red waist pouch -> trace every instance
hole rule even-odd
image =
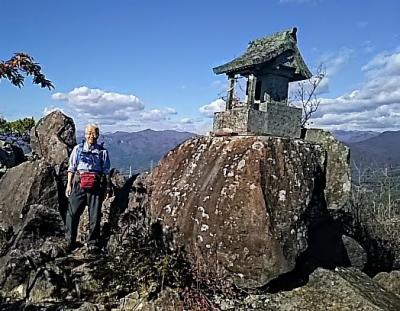
[[[80,187],[83,189],[87,190],[94,189],[97,185],[97,174],[92,172],[83,172],[85,173],[80,173]]]

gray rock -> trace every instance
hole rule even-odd
[[[85,263],[73,269],[71,275],[74,281],[75,287],[78,297],[92,296],[93,295],[102,293],[103,285],[101,281],[95,277],[96,271],[99,267],[95,264],[91,263]]]
[[[132,310],[153,311],[163,310],[168,311],[181,311],[185,310],[182,302],[179,295],[175,289],[167,288],[162,291],[155,299],[151,300],[148,299],[148,295],[144,295],[140,297],[137,292],[130,294],[120,300],[120,305],[114,311]]]
[[[367,262],[367,254],[365,250],[363,248],[357,241],[352,238],[345,235],[342,236],[343,243],[346,249],[347,253],[348,256],[351,263],[351,266],[360,270],[364,269],[365,266]]]
[[[4,176],[0,180],[0,228],[7,231],[11,226],[16,233],[23,222],[32,204],[42,204],[56,211],[58,210],[58,190],[53,167],[42,161],[36,161],[32,162],[25,162],[8,170]]]
[[[23,150],[19,147],[18,146],[6,141],[0,140],[0,177],[10,168],[18,165],[24,161],[25,159]]]
[[[400,295],[400,271],[393,271],[389,273],[385,272],[382,272],[376,275],[373,279],[388,291],[392,292],[398,295]]]
[[[65,251],[60,250],[64,234],[64,229],[62,221],[58,211],[41,205],[31,205],[19,228],[9,242],[7,252],[0,259],[0,285],[3,295],[7,296],[21,294],[21,298],[27,297],[26,296],[32,286],[32,280],[38,277],[38,273],[45,267],[46,263],[53,261],[55,256],[65,254]],[[37,285],[41,288],[48,285]],[[43,283],[47,279],[40,281]],[[47,271],[48,269],[42,270]]]
[[[31,303],[35,303],[39,304],[45,302],[58,302],[62,301],[62,292],[66,290],[66,286],[67,282],[64,278],[63,271],[59,268],[52,265],[48,265],[47,267],[43,267],[31,274],[31,281],[28,288],[27,301]]]
[[[75,127],[73,119],[65,115],[60,111],[54,111],[38,121],[38,122],[31,132],[31,141],[32,151],[52,165],[55,166],[59,166],[66,162],[72,149],[76,144]]]
[[[395,311],[400,310],[400,298],[394,294],[384,290],[381,286],[359,270],[353,269],[338,268],[333,271],[318,268],[310,277],[309,284],[291,291],[268,295],[251,295],[244,300],[244,304],[237,306],[235,310],[259,310],[282,311],[296,311],[300,310],[315,311],[357,310],[364,311],[382,310],[389,311]]]
[[[328,209],[336,210],[342,208],[350,200],[351,184],[350,157],[350,152],[349,148],[339,141],[328,131],[320,129],[307,129],[305,139],[307,141],[320,144],[325,150],[326,183],[325,194]]]

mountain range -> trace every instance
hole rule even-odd
[[[99,143],[103,142],[105,147],[109,149],[112,167],[114,167],[124,174],[128,175],[130,171],[133,173],[147,170],[157,163],[167,152],[175,147],[182,142],[192,137],[197,135],[189,132],[180,132],[171,130],[157,131],[148,129],[137,132],[119,132],[101,134],[99,138]],[[80,142],[83,138],[83,132],[77,132],[77,141]]]
[[[147,170],[157,163],[166,153],[187,139],[197,135],[189,132],[180,132],[172,130],[157,131],[148,129],[137,132],[119,132],[102,134],[99,139],[110,152],[111,156],[112,166],[116,168],[125,174],[129,173],[131,167],[132,173]],[[381,133],[370,131],[332,131],[332,134],[339,140],[346,144],[351,149],[351,161],[352,165],[363,166],[383,167],[400,166],[400,131],[389,131]],[[81,141],[83,137],[83,133],[79,131],[77,140]]]
[[[376,136],[357,142],[346,143],[350,148],[352,165],[356,164],[358,166],[360,165],[364,167],[396,167],[400,166],[400,131],[386,131]]]
[[[379,132],[369,131],[351,131],[337,130],[333,130],[332,133],[338,140],[344,143],[349,144],[355,143],[367,140],[367,139],[375,137],[379,135],[380,134]]]

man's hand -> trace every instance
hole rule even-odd
[[[67,179],[67,184],[65,192],[65,196],[68,198],[70,197],[72,190],[72,186],[74,175],[74,173],[69,171],[68,170]]]
[[[71,195],[72,189],[72,188],[70,184],[67,184],[67,186],[65,191],[65,195],[68,199],[70,195]]]

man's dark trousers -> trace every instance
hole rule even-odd
[[[69,204],[66,217],[67,237],[70,243],[75,243],[76,241],[79,222],[81,216],[86,206],[88,206],[89,216],[89,227],[90,225],[88,243],[98,244],[100,235],[101,209],[104,193],[100,187],[90,190],[84,190],[80,188],[79,180],[75,177],[73,184],[72,192],[69,198]]]

